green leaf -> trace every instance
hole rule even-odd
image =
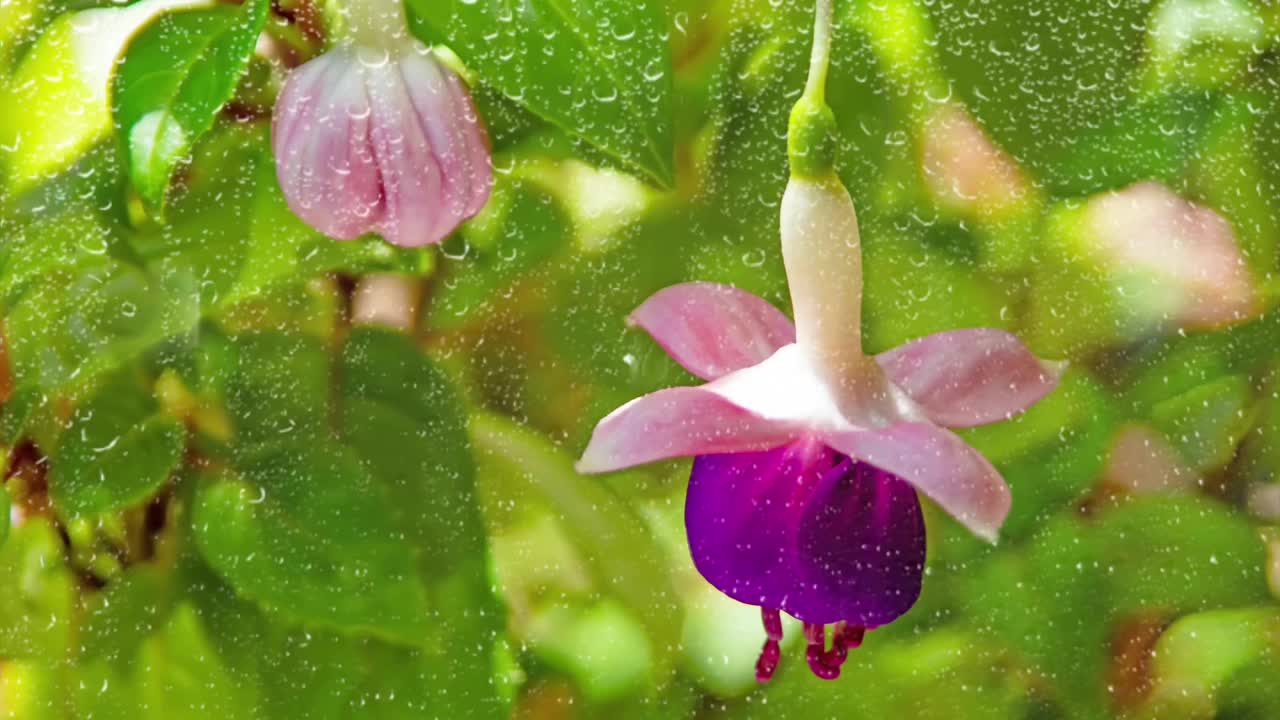
[[[422,567],[441,578],[484,552],[484,528],[476,503],[474,474],[463,410],[447,376],[432,364],[407,337],[387,330],[360,327],[354,331],[342,354],[342,433],[375,476],[383,481],[392,496],[395,516],[400,517],[411,541],[421,554]]]
[[[1268,114],[1274,111],[1274,95],[1241,92],[1224,98],[1205,134],[1194,165],[1193,182],[1199,202],[1214,209],[1230,223],[1239,240],[1240,247],[1256,276],[1267,277],[1276,265],[1280,247],[1280,205],[1267,172],[1279,170],[1276,158],[1268,156],[1267,145],[1276,139],[1266,136],[1275,132],[1274,125],[1268,125]],[[1264,109],[1260,114],[1254,110],[1259,107]]]
[[[493,415],[478,415],[472,418],[472,433],[481,467],[482,489],[493,496],[496,505],[505,502],[502,498],[535,497],[551,511],[590,569],[594,580],[642,620],[650,640],[650,651],[659,668],[659,678],[670,661],[670,650],[678,646],[680,621],[665,555],[641,519],[619,498],[595,480],[581,476],[573,468],[572,459],[537,434]]]
[[[484,212],[465,226],[460,235],[446,242],[445,280],[433,295],[426,320],[434,328],[457,329],[478,318],[506,311],[528,311],[521,302],[505,302],[513,298],[512,286],[522,282],[535,281],[546,273],[537,271],[573,238],[573,224],[556,196],[530,182],[517,181],[498,185]],[[453,261],[449,243],[463,242],[464,252],[460,259]]]
[[[166,618],[161,631],[141,637],[137,653],[117,662],[100,661],[87,665],[82,671],[75,700],[80,716],[116,720],[199,720],[212,717],[234,719],[251,717],[252,699],[242,691],[238,673],[223,662],[193,607],[185,604]]]
[[[371,634],[392,641],[413,645],[433,637],[434,627],[422,581],[402,543],[402,533],[395,527],[393,506],[352,454],[340,446],[309,441],[269,446],[248,455],[239,463],[239,473],[223,472],[204,479],[198,491],[191,519],[199,549],[210,565],[242,595],[283,616],[348,633]]]
[[[584,608],[553,606],[534,620],[532,632],[537,652],[551,664],[562,669],[575,678],[588,700],[598,703],[621,699],[636,695],[653,682],[653,662],[646,628],[638,623],[635,617],[615,600],[609,599]]]
[[[85,384],[133,359],[161,341],[194,328],[199,316],[198,281],[188,268],[174,266],[145,269],[104,256],[95,263],[54,270],[34,279],[6,319],[6,336],[12,343],[11,361],[17,386],[35,384],[47,389],[57,389],[76,382]]]
[[[174,609],[177,599],[171,576],[155,565],[145,564],[131,569],[107,587],[105,591],[90,598],[81,631],[80,640],[86,661],[103,658],[113,663],[131,659],[142,642],[166,622]]]
[[[1049,0],[1031,11],[1020,0],[958,0],[954,3],[925,5],[937,31],[932,43],[941,49],[937,58],[963,102],[997,141],[1052,188],[1074,185],[1078,165],[1068,160],[1079,151],[1078,143],[1123,113],[1136,97],[1140,65],[1137,61],[1154,0],[1136,0],[1118,3],[1104,0]]]
[[[803,642],[785,650],[777,677],[743,702],[728,705],[735,720],[768,720],[779,716],[778,708],[803,708],[806,715],[828,718],[964,718],[968,720],[1001,720],[1038,716],[1028,711],[1030,690],[1027,681],[993,659],[1000,656],[981,635],[943,627],[926,635],[887,640],[880,632],[869,632],[863,645],[850,653],[842,669],[841,682],[830,682],[817,678],[805,667]],[[802,635],[798,627],[792,636]]]
[[[1268,41],[1266,24],[1260,8],[1251,7],[1249,0],[1220,0],[1213,2],[1198,0],[1166,0],[1160,3],[1150,21],[1145,85],[1150,88],[1174,86],[1189,87],[1200,90],[1209,90],[1228,85],[1244,71],[1249,61],[1262,52]]]
[[[868,349],[887,349],[929,334],[960,327],[988,327],[1007,328],[1010,322],[1005,299],[989,277],[979,272],[974,261],[952,247],[952,233],[939,228],[940,237],[916,230],[918,223],[887,222],[888,218],[868,218],[863,232],[877,241],[865,244],[865,279],[863,328]]]
[[[1241,376],[1226,376],[1154,405],[1151,417],[1157,427],[1172,441],[1192,467],[1203,473],[1225,466],[1235,457],[1237,447],[1253,424],[1253,416],[1249,409],[1252,402],[1252,388],[1249,378]]]
[[[327,436],[329,424],[328,409],[330,374],[328,357],[322,346],[313,339],[298,335],[278,333],[262,333],[241,336],[235,339],[232,351],[236,361],[227,384],[225,400],[235,426],[237,440],[243,446],[292,438],[320,439]]]
[[[1175,623],[1163,634],[1152,653],[1154,688],[1147,700],[1145,717],[1220,718],[1216,713],[1218,693],[1233,676],[1250,665],[1262,661],[1274,661],[1280,653],[1280,612],[1270,606],[1205,612],[1184,618]],[[1272,707],[1277,702],[1271,689]]]
[[[257,717],[273,720],[396,720],[429,716],[498,720],[510,717],[511,710],[494,677],[494,660],[486,653],[503,622],[500,616],[486,611],[480,621],[483,631],[471,633],[488,601],[479,597],[474,604],[457,603],[465,609],[442,611],[436,624],[443,633],[438,646],[410,648],[388,644],[375,638],[348,636],[316,628],[282,624],[242,598],[198,564],[187,580],[187,593],[217,646],[225,664],[235,669],[238,682],[256,687],[259,703]]]
[[[266,0],[247,0],[241,7],[223,6],[164,15],[136,35],[122,58],[114,82],[114,121],[127,149],[130,177],[143,198],[156,208],[162,207],[171,174],[180,160],[189,153],[195,141],[212,127],[216,114],[232,96],[264,26],[270,3]]]
[[[318,720],[397,720],[421,717],[475,718],[479,720],[501,720],[511,716],[511,707],[498,693],[491,660],[466,643],[450,647],[440,654],[343,637],[328,633],[307,631],[287,634],[266,650],[263,672],[263,715],[274,720],[290,720],[303,717]],[[445,623],[459,619],[453,615]]]
[[[44,401],[37,388],[29,387],[12,394],[0,407],[0,474],[4,474],[6,459],[2,454],[16,445],[26,432],[28,423]]]
[[[1117,189],[1142,180],[1160,181],[1177,188],[1189,164],[1198,157],[1198,145],[1214,115],[1214,100],[1203,93],[1184,92],[1168,94],[1122,106],[1114,116],[1105,118],[1097,129],[1091,129],[1077,148],[1055,163],[1056,191],[1063,194],[1086,195],[1103,190]]]
[[[968,604],[975,624],[990,629],[1053,681],[1060,703],[1095,716],[1107,700],[1104,682],[1112,622],[1136,614],[1176,615],[1266,602],[1263,543],[1245,518],[1217,502],[1193,496],[1147,496],[1104,509],[1087,521],[1074,512],[1062,513],[1047,523],[1025,548],[1003,554],[981,572],[968,577],[975,594]]]
[[[67,673],[64,665],[51,661],[6,660],[4,667],[5,672],[0,677],[0,698],[4,700],[3,711],[5,720],[66,720],[71,717],[68,698],[71,689],[65,686]]]
[[[45,519],[35,518],[14,529],[0,548],[0,658],[31,658],[49,662],[58,662],[67,657],[71,635],[76,580],[67,568],[63,543],[56,530]]]
[[[154,493],[180,464],[186,432],[178,421],[161,413],[149,390],[127,372],[109,380],[78,408],[50,461],[50,496],[59,514],[66,518],[110,512],[138,504]]]
[[[4,243],[0,243],[0,307],[8,308],[18,302],[24,293],[42,276],[54,270],[68,270],[99,265],[105,261],[104,256],[112,252],[119,244],[115,234],[108,225],[87,211],[64,213],[44,213],[13,223],[12,229],[6,227]]]
[[[6,153],[10,172],[9,185],[16,193],[24,191],[43,178],[66,167],[108,133],[112,122],[107,89],[115,60],[132,34],[162,11],[205,4],[208,0],[142,0],[126,7],[101,8],[63,14],[51,23],[21,62],[10,83],[0,86],[0,108],[22,108],[22,112],[0,112],[0,146],[20,148],[20,152]]]
[[[631,0],[529,0],[517,4],[452,0],[409,0],[408,7],[414,14],[416,29],[432,40],[444,41],[485,81],[540,116],[667,189],[674,184],[672,97],[672,63],[666,36],[669,28],[660,3],[653,0],[638,2]]]
[[[1117,614],[1147,608],[1166,609],[1178,612],[1190,612],[1262,602],[1267,599],[1266,560],[1263,542],[1245,517],[1220,503],[1198,497],[1149,497],[1140,501],[1126,503],[1103,514],[1096,534],[1111,580],[1110,610]]]
[[[398,551],[419,569],[433,613],[449,621],[431,624],[431,634],[424,637],[424,662],[446,663],[462,676],[491,679],[494,641],[503,624],[503,614],[490,586],[485,529],[478,502],[464,412],[447,376],[426,358],[407,336],[381,329],[356,328],[342,353],[341,377],[342,395],[341,431],[345,440],[359,455],[365,467],[392,499],[387,512],[401,531]],[[477,690],[478,696],[493,700],[493,689]],[[459,656],[454,649],[463,645],[471,649]]]
[[[1117,423],[1116,413],[1105,391],[1085,372],[1073,368],[1068,371],[1054,392],[1012,420],[962,431],[962,436],[998,467],[1013,491],[1013,506],[1001,530],[1002,539],[1017,538],[1035,531],[1047,517],[1074,503],[1091,490],[1100,471]]]
[[[0,44],[4,49],[0,54],[0,69],[7,70],[6,64],[11,59],[8,55],[10,47],[19,44],[22,40],[23,36],[30,32],[31,27],[36,19],[45,20],[44,14],[47,3],[42,0],[13,0],[15,1],[0,7]]]

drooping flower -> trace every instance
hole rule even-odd
[[[410,247],[438,243],[485,206],[493,183],[487,133],[463,80],[408,33],[400,1],[347,2],[346,32],[334,48],[291,72],[276,103],[272,139],[278,178],[291,209],[307,223],[331,237],[348,240],[373,231],[395,244]]]
[[[964,329],[930,336],[874,357],[863,353],[860,328],[862,282],[860,240],[852,200],[832,170],[831,117],[812,78],[825,74],[825,49],[819,52],[824,16],[829,28],[830,4],[821,0],[811,84],[793,114],[790,134],[792,177],[781,203],[781,240],[796,323],[759,297],[730,286],[705,283],[680,284],[658,292],[634,312],[629,321],[648,332],[682,366],[708,383],[667,389],[631,401],[600,421],[577,467],[581,472],[598,473],[675,457],[694,457],[685,510],[686,529],[695,566],[710,583],[735,600],[761,607],[768,639],[757,665],[757,679],[768,680],[780,660],[781,611],[804,621],[809,667],[821,678],[835,678],[850,649],[860,644],[865,631],[891,622],[912,607],[920,591],[925,558],[925,527],[916,491],[924,493],[976,534],[993,541],[1012,503],[1007,485],[987,460],[948,429],[1001,421],[1034,403],[1054,387],[1062,367],[1036,359],[1013,335],[994,329]],[[835,626],[829,647],[825,626]]]

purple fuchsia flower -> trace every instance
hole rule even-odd
[[[737,601],[761,607],[768,638],[756,667],[759,681],[770,679],[779,661],[783,611],[804,622],[809,667],[821,678],[836,678],[849,649],[861,643],[865,631],[889,623],[907,611],[919,596],[925,559],[925,527],[916,491],[922,492],[976,534],[993,542],[1012,502],[1008,487],[989,461],[948,429],[1001,421],[1029,407],[1054,388],[1063,366],[1038,360],[1016,337],[996,329],[964,329],[928,336],[874,357],[863,353],[860,326],[862,281],[859,231],[852,201],[832,169],[832,120],[811,73],[810,88],[791,117],[791,179],[781,203],[781,240],[796,323],[758,296],[723,284],[693,283],[665,288],[640,305],[629,321],[650,333],[675,361],[708,383],[664,390],[632,400],[600,421],[577,467],[581,472],[600,473],[675,457],[694,457],[684,512],[694,565],[710,583]],[[825,13],[829,28],[829,3],[819,0],[819,36]],[[825,626],[835,625],[829,648]]]
[[[438,243],[486,205],[493,182],[487,133],[463,80],[408,33],[400,1],[373,0],[346,3],[345,33],[334,48],[291,72],[276,103],[272,139],[278,178],[291,209],[308,224],[329,236],[347,240],[375,231],[393,244],[410,247]]]

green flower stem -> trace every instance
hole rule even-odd
[[[334,39],[369,48],[391,50],[399,48],[410,35],[402,0],[343,0],[340,5],[331,1],[326,8]]]
[[[812,179],[823,178],[832,175],[837,144],[837,129],[834,117],[825,100],[825,89],[828,72],[834,14],[833,0],[816,0],[813,46],[806,89],[791,113],[788,137],[788,154],[793,177]]]
[[[831,44],[832,27],[834,20],[833,0],[817,0],[815,11],[815,24],[809,74],[805,91],[805,95],[817,102],[824,102]]]

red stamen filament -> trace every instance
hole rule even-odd
[[[758,682],[764,683],[770,680],[777,669],[780,659],[780,642],[783,636],[782,624],[779,611],[775,609],[762,608],[762,616],[767,638],[756,665],[756,677]]]
[[[833,628],[831,649],[826,649],[825,626],[805,623],[805,632],[807,643],[806,658],[812,672],[820,678],[831,680],[838,677],[842,666],[848,657],[848,651],[861,645],[866,629],[861,626],[852,626],[840,621]]]
[[[839,677],[842,666],[847,659],[849,650],[857,648],[862,644],[867,627],[841,622],[834,624],[830,649],[826,649],[826,625],[804,623],[804,631],[807,643],[806,658],[812,672],[820,678],[830,680]],[[769,681],[775,673],[780,661],[780,642],[783,637],[783,629],[779,610],[762,608],[762,617],[767,638],[756,665],[756,678],[761,684]]]

